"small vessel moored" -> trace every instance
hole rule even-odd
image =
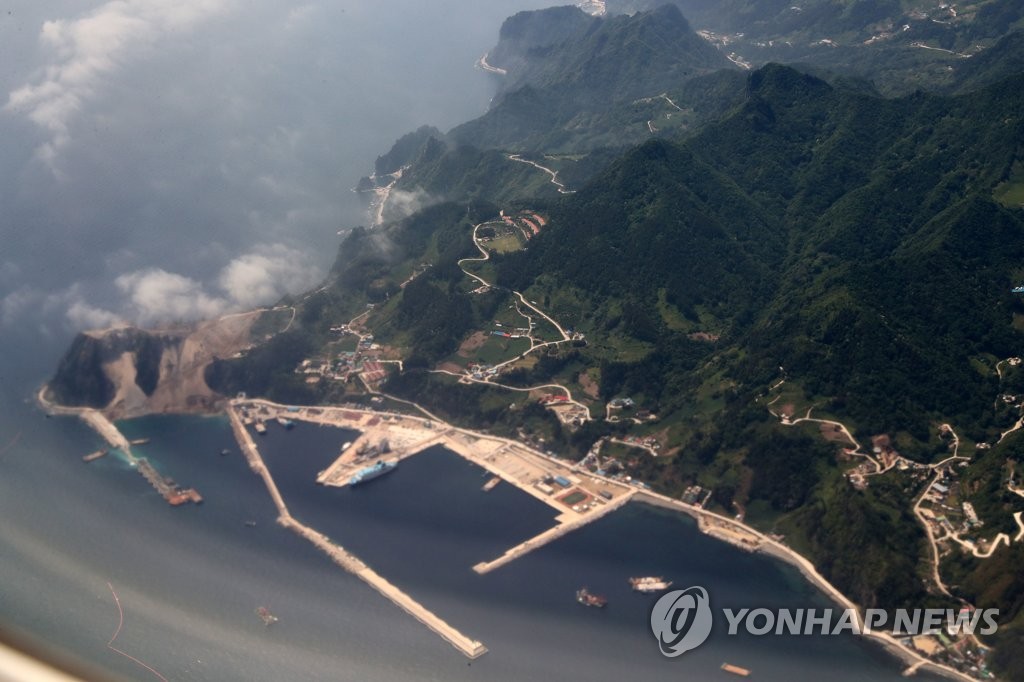
[[[287,430],[289,430],[293,428],[295,424],[293,420],[282,417],[277,417],[276,421],[283,427]]]
[[[745,668],[727,663],[723,663],[721,667],[723,671],[729,672],[742,677],[746,677],[750,675],[750,671]]]
[[[83,461],[87,463],[95,460],[107,455],[109,451],[108,449],[102,449],[93,452],[82,457]]]
[[[576,593],[577,602],[583,605],[592,607],[603,608],[607,603],[607,599],[603,596],[591,593],[586,587],[581,587]]]
[[[673,584],[672,581],[666,581],[663,577],[647,576],[642,577],[633,577],[628,580],[633,590],[644,593],[651,593],[661,591],[667,589]]]
[[[482,488],[483,491],[488,492],[495,488],[501,481],[500,477],[494,476],[485,483]]]
[[[256,432],[261,435],[265,435],[267,431],[266,424],[262,421],[256,421],[254,427]]]

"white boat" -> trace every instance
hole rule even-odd
[[[629,579],[630,584],[635,591],[646,593],[658,592],[669,588],[674,583],[665,580],[661,577],[649,576],[643,577],[634,577]]]

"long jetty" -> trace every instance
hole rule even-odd
[[[482,643],[463,634],[377,573],[356,556],[330,540],[327,536],[295,519],[290,513],[284,500],[261,456],[255,443],[234,409],[229,407],[228,412],[234,433],[252,470],[260,475],[278,510],[280,524],[304,538],[326,553],[334,562],[366,583],[397,606],[423,624],[469,658],[474,659],[486,653],[487,649]]]
[[[59,406],[46,399],[46,386],[38,391],[37,398],[40,405],[50,413],[78,417],[107,441],[111,448],[120,450],[126,459],[155,490],[173,507],[189,502],[200,504],[204,499],[194,488],[181,489],[158,473],[146,459],[134,456],[131,445],[142,445],[149,442],[148,438],[130,440],[124,436],[113,422],[100,410],[89,408]],[[109,450],[101,449],[84,456],[82,461],[91,462],[108,454]]]
[[[472,567],[475,572],[482,575],[490,572],[554,541],[573,531],[586,525],[622,507],[632,499],[634,493],[630,492],[621,496],[610,502],[583,515],[569,519],[511,548],[499,557],[489,562],[480,562]]]

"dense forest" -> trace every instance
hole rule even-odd
[[[610,19],[595,19],[572,7],[518,15],[506,22],[490,62],[509,71],[488,113],[445,134],[426,126],[402,138],[375,164],[378,177],[403,168],[397,189],[422,193],[428,206],[409,216],[385,213],[385,225],[349,230],[325,287],[299,303],[295,327],[237,359],[217,361],[206,374],[211,387],[227,395],[242,390],[288,402],[334,401],[348,389],[309,388],[293,370],[297,363],[332,346],[331,329],[370,309],[365,328],[404,359],[404,372],[393,372],[380,390],[424,405],[446,419],[526,440],[577,460],[602,436],[654,435],[666,446],[658,458],[621,456],[624,470],[672,495],[696,483],[710,490],[709,505],[776,534],[812,559],[825,576],[864,607],[949,606],[959,603],[926,587],[927,537],[910,508],[923,483],[902,472],[857,489],[845,476],[851,465],[833,431],[784,427],[769,408],[776,400],[844,422],[861,444],[885,435],[909,461],[929,464],[950,451],[938,426],[955,424],[963,451],[975,457],[962,474],[962,489],[992,531],[1009,532],[1020,500],[1006,489],[1008,463],[1023,461],[1021,438],[1000,438],[1020,417],[1020,408],[999,395],[1024,393],[1024,368],[1003,366],[1024,341],[1024,301],[1010,290],[1024,279],[1024,209],[1016,199],[1024,185],[1024,85],[1020,6],[1004,0],[961,8],[970,19],[936,27],[932,16],[910,18],[907,34],[865,44],[886,22],[905,19],[902,3],[810,2],[797,18],[788,3],[680,1],[673,7],[627,16],[618,13],[648,8],[646,0],[609,2]],[[512,290],[522,292],[585,339],[548,348],[500,377],[503,384],[523,389],[556,381],[574,389],[596,418],[614,398],[631,397],[630,419],[563,424],[538,402],[496,386],[459,384],[451,375],[432,373],[513,305]],[[1018,568],[1023,545],[1016,543],[983,562],[960,554],[941,564],[956,597],[1003,609],[994,664],[1012,678],[1021,676],[1024,592]],[[478,257],[473,226],[522,209],[544,212],[546,227],[519,245],[472,267],[496,285],[484,288],[465,276],[459,260]],[[89,338],[79,338],[52,383],[60,399],[98,405],[110,393]],[[745,73],[692,29],[750,32],[730,45],[751,55],[801,58],[800,68],[770,63]],[[913,46],[926,38],[949,50],[988,49],[957,60]],[[807,36],[826,30],[840,42],[826,59]],[[795,38],[790,47],[753,50],[757,38]],[[523,159],[555,169],[568,190]],[[140,386],[152,391],[152,367],[139,373]]]

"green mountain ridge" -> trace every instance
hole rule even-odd
[[[683,141],[653,140],[625,154],[573,195],[548,204],[551,225],[523,251],[491,257],[498,283],[547,302],[592,341],[588,348],[551,361],[555,375],[531,373],[531,381],[567,380],[558,363],[596,371],[604,399],[627,393],[657,414],[678,454],[668,462],[644,465],[644,475],[675,491],[694,482],[713,488],[716,504],[758,509],[754,522],[784,533],[792,544],[813,557],[826,575],[861,604],[889,606],[944,602],[917,578],[928,557],[923,532],[909,511],[913,496],[882,482],[860,493],[845,480],[834,456],[814,435],[780,437],[759,397],[782,376],[801,402],[848,421],[861,441],[888,432],[903,456],[927,464],[936,454],[935,423],[950,422],[969,443],[995,442],[1016,417],[992,406],[1001,389],[991,359],[1012,356],[1022,341],[1015,322],[1024,307],[1011,293],[1024,255],[1024,215],[995,201],[993,188],[1010,177],[1022,154],[1024,80],[1021,75],[961,98],[921,94],[890,100],[845,90],[785,67],[770,65],[750,75],[741,107]],[[435,406],[447,393],[437,383],[396,377],[390,389]],[[710,345],[690,338],[695,331],[713,331],[718,341]],[[790,459],[805,451],[813,455],[794,472]],[[972,570],[990,570],[980,561],[966,572],[964,584],[975,584]],[[1016,606],[1003,616],[1007,624],[1020,617]],[[460,276],[449,270],[446,288]],[[1004,669],[1020,664],[1010,656]]]
[[[969,59],[934,56],[919,81],[955,95],[920,92],[887,99],[856,78],[873,59],[887,64],[881,91],[905,90],[922,48],[857,47],[858,60],[831,82],[774,62],[748,73],[721,67],[724,55],[695,35],[677,8],[595,20],[570,7],[520,15],[506,22],[492,65],[509,67],[505,88],[485,115],[443,134],[425,127],[403,138],[376,163],[378,177],[405,168],[396,189],[425,192],[436,204],[371,230],[356,228],[344,240],[328,286],[297,302],[294,326],[241,358],[214,362],[205,377],[224,396],[240,390],[294,403],[365,399],[353,384],[307,384],[294,368],[305,357],[331,361],[343,343],[331,329],[359,317],[387,354],[404,359],[404,371],[391,373],[381,390],[422,404],[446,419],[525,440],[580,459],[603,437],[617,469],[677,496],[696,484],[709,492],[709,505],[783,537],[863,607],[998,606],[1002,609],[992,662],[1007,679],[1024,679],[1024,575],[1017,568],[1024,543],[1011,543],[982,560],[953,545],[938,566],[950,593],[933,579],[930,540],[912,507],[933,482],[933,466],[958,452],[966,464],[942,474],[955,492],[949,515],[969,500],[984,524],[968,530],[981,543],[1015,532],[1012,514],[1024,508],[1009,484],[1024,459],[1024,436],[1008,433],[1021,418],[1024,368],[1015,363],[1024,330],[1024,301],[1010,291],[1024,279],[1024,212],[1016,199],[1024,187],[1024,78],[1016,66],[1021,34],[1011,34]],[[725,28],[755,27],[752,37],[846,26],[861,43],[868,22],[916,11],[912,2],[811,2],[795,13],[777,3],[689,1],[683,12],[722,12]],[[559,321],[573,336],[517,362],[490,384],[463,385],[452,374],[514,357],[525,346],[492,338],[493,325],[517,320],[515,290]],[[972,35],[993,43],[1018,21],[1014,6],[999,0],[971,9],[973,18],[948,29],[951,50]],[[507,390],[556,383],[566,387],[592,418],[563,423],[533,396]],[[81,378],[81,391],[102,393],[89,369],[104,352],[76,342],[58,375]],[[875,447],[877,458],[898,455],[904,465],[869,478],[858,470]],[[811,70],[830,71],[832,59],[797,45],[789,54],[812,56]],[[653,439],[662,447],[657,458],[624,443],[632,437]],[[479,262],[473,234],[483,222],[490,259]],[[832,420],[848,427],[863,452],[853,449]],[[555,169],[567,189],[524,160]],[[534,333],[548,340],[559,336],[542,320]],[[524,214],[536,229],[506,227]],[[629,395],[635,408],[611,405]],[[482,287],[464,268],[495,285]]]

